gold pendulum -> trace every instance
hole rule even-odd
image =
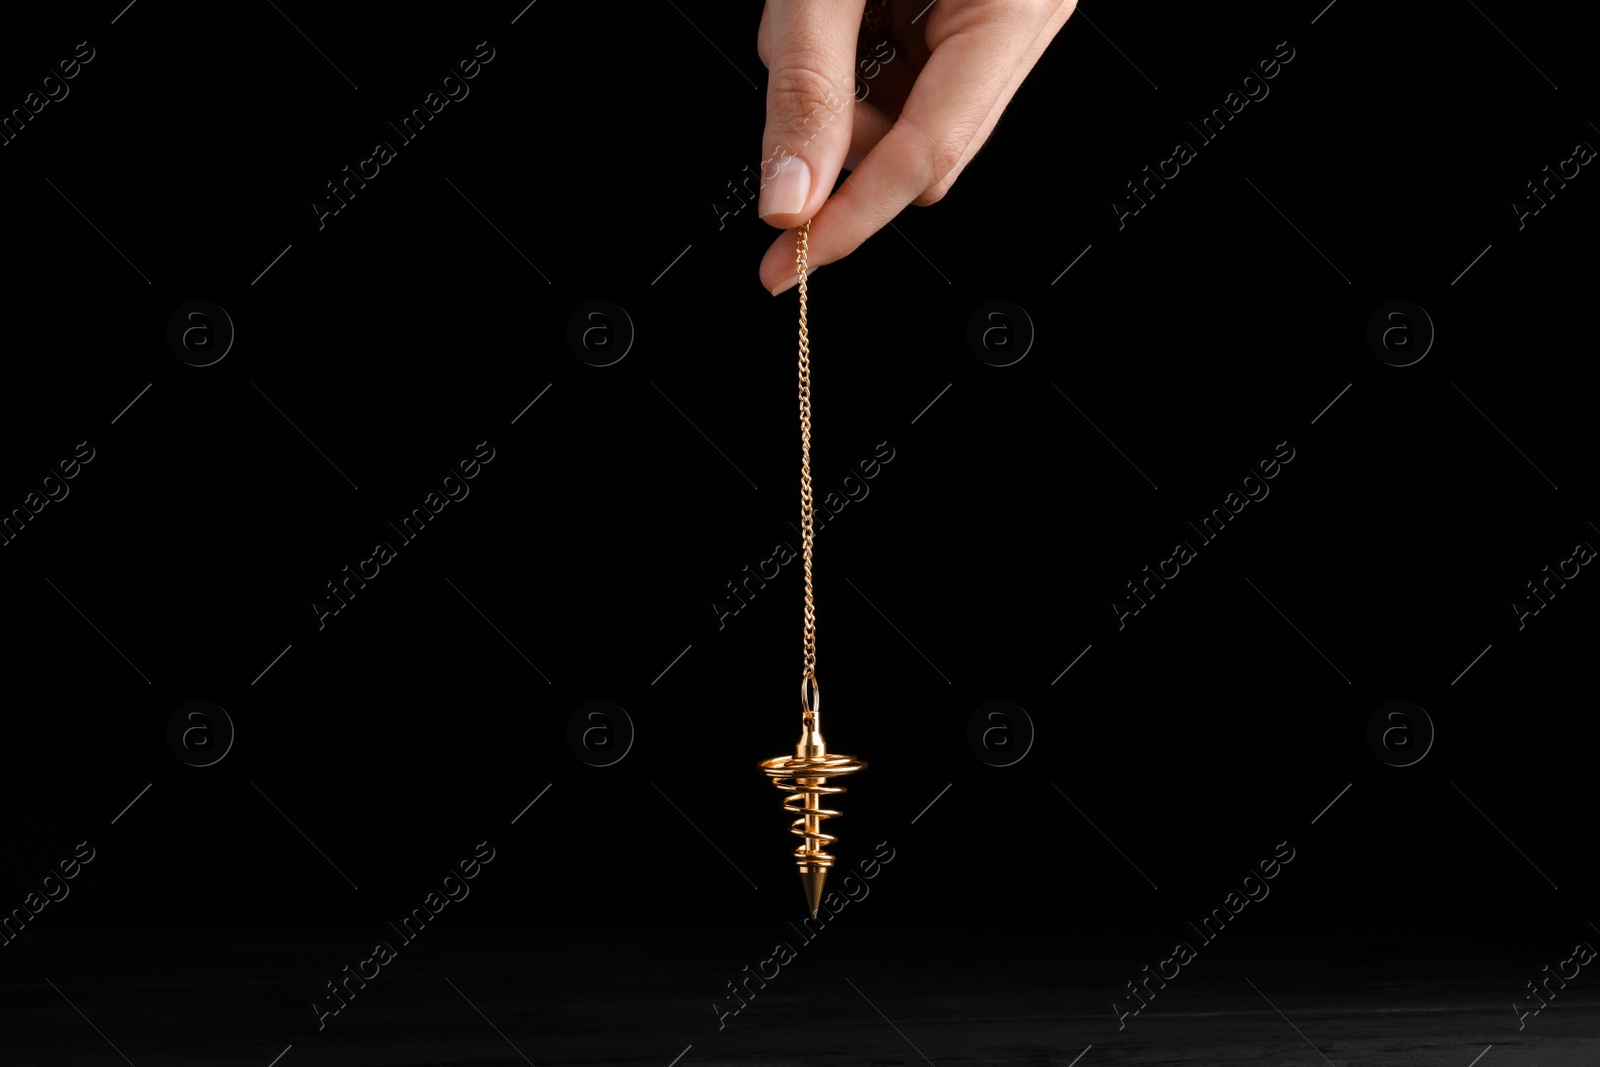
[[[801,440],[801,513],[804,571],[804,664],[801,685],[802,731],[793,756],[781,756],[761,762],[760,767],[784,794],[783,808],[796,816],[790,830],[803,840],[794,853],[811,917],[817,916],[828,871],[835,858],[824,849],[837,839],[821,829],[823,820],[841,814],[821,805],[822,798],[847,791],[842,786],[829,785],[827,780],[863,770],[867,764],[851,756],[828,753],[820,727],[820,693],[816,676],[815,620],[812,577],[813,542],[813,512],[809,460],[810,428],[810,377],[807,323],[807,274],[808,220],[797,229],[796,257],[799,301],[799,389]]]

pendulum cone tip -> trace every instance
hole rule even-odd
[[[827,871],[826,867],[801,866],[800,875],[809,913],[813,919],[817,918],[823,894]]]

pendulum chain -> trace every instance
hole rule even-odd
[[[796,247],[799,305],[798,353],[798,391],[800,412],[801,446],[800,491],[803,565],[804,572],[803,707],[813,712],[817,697],[816,668],[816,634],[812,569],[814,540],[813,525],[813,501],[809,462],[811,415],[809,340],[807,321],[807,261],[809,220],[798,227]],[[810,693],[804,688],[809,683]]]

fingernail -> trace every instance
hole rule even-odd
[[[792,155],[778,163],[773,176],[762,189],[759,202],[759,217],[763,218],[772,214],[797,214],[803,209],[810,192],[810,174],[808,164],[798,156]]]
[[[798,283],[798,274],[791,274],[785,281],[769,290],[772,295],[777,296],[795,287]]]

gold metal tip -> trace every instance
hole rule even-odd
[[[812,919],[817,918],[827,875],[827,868],[807,865],[801,865],[800,877]]]

